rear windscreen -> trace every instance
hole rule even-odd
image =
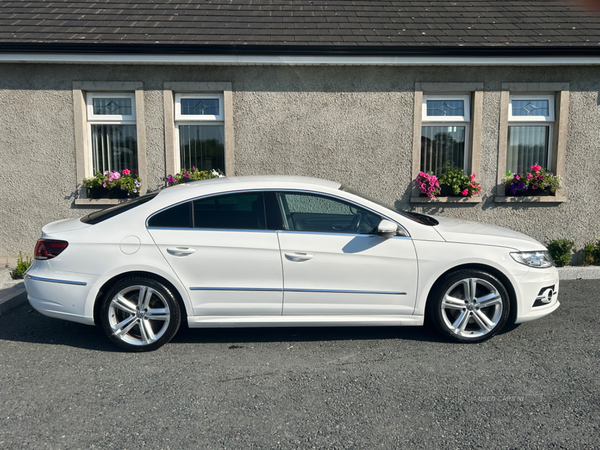
[[[153,199],[158,193],[153,193],[141,197],[137,199],[122,203],[106,209],[88,214],[80,219],[83,223],[92,224],[96,224],[141,205]]]

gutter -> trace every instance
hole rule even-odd
[[[481,46],[473,47],[451,46],[422,47],[374,46],[348,46],[242,45],[136,44],[70,43],[0,43],[0,62],[7,63],[103,64],[229,65],[358,65],[401,66],[440,65],[500,66],[600,65],[600,47],[508,47]]]

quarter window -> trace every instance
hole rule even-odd
[[[423,95],[422,108],[421,155],[420,171],[431,172],[439,176],[454,168],[459,168],[467,170],[470,114],[470,95]]]
[[[176,170],[196,168],[203,170],[217,169],[225,172],[224,109],[224,99],[223,94],[181,93],[175,95],[175,121],[176,147],[176,160],[178,164]]]
[[[114,92],[104,93],[89,92],[87,96],[87,114],[89,147],[91,164],[89,170],[88,176],[92,176],[98,171],[102,172],[107,171],[138,170],[138,155],[136,121],[135,94]]]
[[[276,194],[282,213],[285,229],[293,231],[337,233],[369,234],[374,232],[381,219],[378,215],[350,203],[329,197],[304,193],[290,193],[285,192]]]
[[[538,164],[547,168],[551,167],[552,155],[553,126],[555,119],[554,95],[511,95],[509,102],[509,115],[506,169],[514,173],[522,173],[528,170],[531,165]]]

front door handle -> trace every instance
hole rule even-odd
[[[295,252],[293,253],[285,253],[285,256],[288,260],[293,261],[306,261],[311,259],[315,256],[307,253]]]
[[[187,256],[194,253],[196,250],[192,248],[184,247],[177,247],[173,248],[167,248],[167,252],[172,255],[180,257]]]

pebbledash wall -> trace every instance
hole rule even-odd
[[[95,209],[90,204],[75,204],[78,194],[76,143],[77,121],[73,87],[93,83],[120,82],[137,84],[143,99],[143,118],[138,118],[138,127],[143,126],[147,164],[145,188],[158,189],[170,163],[166,153],[165,134],[170,138],[169,126],[165,127],[165,84],[202,83],[231,84],[230,114],[235,175],[274,174],[305,175],[335,180],[405,209],[490,223],[520,231],[543,241],[561,237],[575,239],[577,248],[600,237],[600,97],[600,69],[593,66],[528,67],[506,66],[449,67],[331,66],[226,66],[176,65],[172,66],[114,65],[0,64],[0,152],[1,168],[0,197],[0,255],[30,254],[44,224],[57,220],[84,215]],[[477,178],[483,186],[481,203],[439,203],[425,204],[410,202],[413,185],[413,148],[415,144],[416,90],[434,86],[477,86],[480,104],[480,151]],[[568,93],[562,118],[564,153],[562,203],[500,203],[494,200],[499,180],[498,162],[499,146],[502,142],[502,91],[517,83],[529,86],[560,86]]]

